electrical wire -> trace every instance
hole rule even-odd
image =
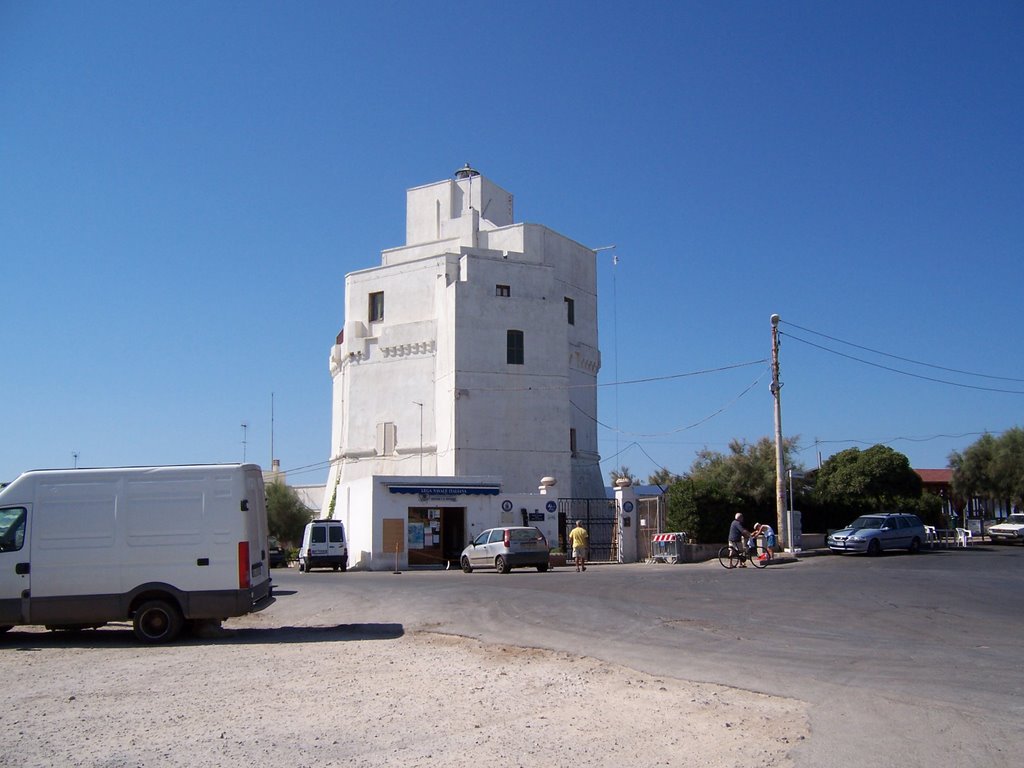
[[[886,357],[921,366],[958,374],[996,380],[1024,383],[1024,378],[1017,378],[977,373],[928,363],[888,353],[841,339],[786,321],[780,320],[780,324],[789,325],[802,331],[809,333],[849,346]]]
[[[838,351],[791,334],[780,332],[780,335],[841,357],[873,367],[903,375],[909,377],[955,387],[980,391],[1024,395],[1024,390],[1016,390],[968,384],[924,375],[911,372],[874,362]],[[1007,380],[1017,381],[1015,378]],[[970,374],[980,376],[983,374]]]

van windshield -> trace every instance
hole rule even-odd
[[[24,543],[25,530],[27,516],[26,509],[22,507],[14,507],[0,510],[0,551],[16,551],[21,549]]]

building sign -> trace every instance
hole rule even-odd
[[[545,519],[545,513],[538,511],[534,511],[529,513],[528,517],[530,522],[543,522]]]
[[[438,486],[420,485],[388,484],[388,490],[392,493],[418,495],[422,501],[433,500],[456,500],[458,496],[469,495],[498,495],[500,487],[496,485],[483,486],[479,485]]]

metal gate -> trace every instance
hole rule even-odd
[[[592,561],[605,561],[616,562],[618,557],[617,524],[617,503],[615,499],[560,498],[558,502],[559,526],[559,545],[567,555],[571,557],[571,547],[568,541],[568,533],[579,519],[589,533],[590,550],[588,559]]]

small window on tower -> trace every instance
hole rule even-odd
[[[572,298],[566,297],[564,299],[566,307],[568,324],[573,325],[575,324],[574,301]]]
[[[496,296],[501,297],[510,297],[510,286],[498,284],[496,287]]]
[[[369,294],[368,311],[368,316],[369,322],[376,322],[384,320],[384,292],[375,292]]]
[[[577,436],[575,428],[570,428],[570,445],[571,455],[573,458],[577,457]]]
[[[523,365],[525,357],[524,352],[524,335],[522,330],[507,330],[507,363],[511,365]]]

